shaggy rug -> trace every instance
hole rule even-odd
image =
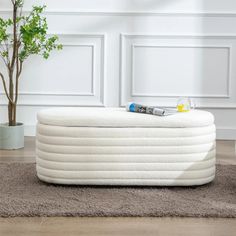
[[[207,185],[195,187],[110,187],[103,186],[101,187],[89,186],[66,186],[47,184],[43,183],[36,177],[35,164],[14,163],[8,164],[1,163],[0,166],[0,217],[30,216],[155,216],[159,217],[168,216],[191,217],[236,217],[236,166],[230,165],[218,165],[215,181]]]

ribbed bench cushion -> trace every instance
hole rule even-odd
[[[38,115],[37,136],[37,172],[40,179],[47,182],[66,184],[120,185],[198,185],[208,183],[214,179],[215,171],[215,133],[214,118],[211,113],[197,110],[186,113],[181,113],[166,117],[161,117],[143,114],[128,113],[124,109],[104,108],[59,108],[40,111]]]
[[[208,112],[199,110],[193,110],[189,112],[183,113],[179,113],[174,115],[163,117],[144,114],[140,114],[129,112],[122,108],[62,108],[64,109],[57,108],[52,109],[47,109],[43,110],[38,113],[38,121],[42,124],[71,127],[71,126],[80,127],[160,127],[183,128],[194,127],[198,127],[207,126],[213,124],[214,118],[212,114]]]

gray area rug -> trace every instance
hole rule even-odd
[[[3,162],[0,166],[0,217],[30,216],[155,216],[159,217],[164,216],[197,217],[236,217],[236,166],[224,165],[217,165],[217,176],[214,182],[205,186],[193,187],[115,187],[61,186],[42,183],[36,176],[34,164],[16,163],[7,164]]]

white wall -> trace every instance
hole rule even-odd
[[[58,33],[65,50],[59,52],[55,52],[49,60],[45,61],[34,56],[26,63],[21,83],[21,96],[18,109],[18,120],[26,123],[26,135],[33,135],[36,121],[36,112],[44,107],[61,106],[123,106],[128,101],[133,101],[164,106],[175,106],[178,96],[193,96],[199,108],[206,109],[215,114],[218,133],[218,138],[236,139],[236,16],[236,0],[105,0],[59,0],[41,0],[36,2],[48,5],[46,15],[48,19],[50,33]],[[7,17],[10,13],[9,0],[0,0],[0,16]],[[0,98],[0,121],[6,120],[6,101],[1,93]],[[25,0],[25,11],[27,12],[35,1],[31,0]]]

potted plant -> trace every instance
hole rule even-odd
[[[47,37],[47,32],[48,28],[46,18],[42,16],[45,6],[34,6],[29,14],[22,14],[22,11],[24,0],[11,0],[13,9],[12,17],[8,19],[0,18],[0,56],[5,66],[6,71],[0,67],[0,78],[4,92],[8,101],[8,123],[4,124],[0,124],[0,149],[16,149],[24,147],[24,128],[22,123],[17,122],[17,118],[16,114],[17,110],[18,95],[19,95],[18,89],[23,68],[24,62],[29,56],[34,54],[43,56],[46,60],[49,56],[51,51],[55,49],[62,49],[62,45],[57,43],[59,37],[55,36]]]

